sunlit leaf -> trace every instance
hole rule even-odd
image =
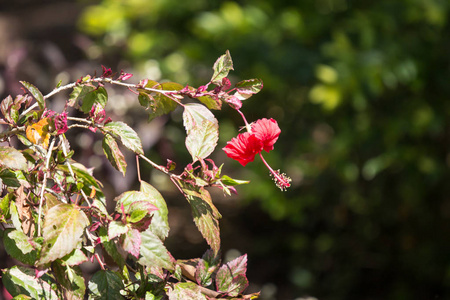
[[[35,263],[37,256],[37,250],[35,250],[30,242],[30,238],[21,231],[12,229],[8,229],[4,231],[3,242],[6,251],[10,256],[26,264],[31,265]]]
[[[263,83],[261,79],[252,79],[248,80],[245,80],[240,82],[235,85],[236,89],[236,93],[233,95],[235,96],[240,100],[245,100],[252,96],[254,94],[258,93],[263,87]]]
[[[130,229],[122,236],[123,240],[123,249],[135,257],[138,258],[141,244],[141,236],[140,232],[136,229]]]
[[[183,115],[183,123],[187,133],[186,144],[187,148],[195,162],[199,158],[205,158],[213,152],[218,140],[218,121],[208,108],[203,105],[196,103],[190,103],[185,105]]]
[[[197,98],[200,102],[204,104],[208,109],[221,110],[222,105],[222,101],[218,99],[214,99],[213,97],[209,95],[205,95]]]
[[[108,99],[107,90],[103,87],[99,87],[87,93],[86,94],[82,101],[81,110],[85,113],[89,113],[94,105],[97,104],[104,108],[106,106]]]
[[[78,85],[74,87],[69,97],[68,105],[77,108],[79,108],[81,102],[83,101],[84,97],[95,89],[95,87],[91,85],[85,85]]]
[[[108,226],[108,238],[111,240],[115,238],[116,237],[120,236],[125,233],[128,232],[129,228],[126,224],[124,224],[120,221],[111,221]]]
[[[202,286],[208,286],[212,284],[212,276],[218,267],[220,263],[220,257],[214,253],[215,252],[210,249],[209,248],[199,261],[196,267],[195,278],[198,284]]]
[[[227,77],[230,70],[233,70],[233,64],[231,56],[229,51],[227,50],[225,54],[218,58],[214,64],[213,69],[214,73],[211,79],[212,84],[221,85],[222,81],[223,78]]]
[[[45,101],[43,96],[41,92],[35,86],[30,83],[24,81],[20,81],[20,82],[30,93],[36,100],[38,104],[40,109],[44,109],[45,107]]]
[[[14,123],[13,117],[11,115],[11,108],[13,105],[13,99],[9,94],[7,97],[3,99],[0,103],[0,110],[2,113],[2,114],[6,121],[7,121],[10,123]]]
[[[216,275],[216,285],[217,291],[224,292],[232,296],[236,296],[240,293],[243,292],[248,285],[248,281],[246,277],[247,265],[247,255],[245,254],[221,266],[218,271]]]
[[[115,138],[121,141],[123,145],[132,151],[138,154],[144,154],[141,141],[139,137],[135,131],[125,123],[118,121],[120,122],[110,122],[106,124],[103,128],[104,131],[108,133]]]
[[[204,299],[205,300],[207,299],[205,295],[203,295],[199,287],[199,286],[194,283],[190,282],[179,282],[175,284],[174,284],[172,289],[169,290],[168,294],[169,300],[177,300],[181,299],[186,300],[200,300]]]
[[[124,156],[120,150],[115,140],[111,135],[107,134],[105,134],[102,145],[105,154],[108,159],[114,168],[121,172],[124,176],[125,176],[127,164]]]
[[[10,294],[14,297],[22,294],[29,296],[33,299],[52,299],[57,300],[61,299],[51,285],[55,283],[47,274],[39,278],[36,278],[35,269],[29,268],[22,266],[15,266],[9,269],[3,270],[2,275],[2,283]]]
[[[84,253],[81,249],[77,249],[77,248],[70,253],[61,258],[62,263],[63,265],[72,266],[77,266],[88,260],[87,256]]]
[[[43,234],[44,242],[40,258],[37,264],[40,265],[51,262],[68,254],[79,245],[78,244],[81,240],[84,229],[90,222],[84,212],[74,205],[70,204],[59,204],[50,209],[45,216],[43,228]]]
[[[151,223],[149,229],[151,231],[155,234],[162,240],[163,240],[167,237],[169,233],[168,214],[168,210],[167,205],[164,199],[157,189],[156,189],[151,185],[144,181],[141,181],[140,191],[146,194],[150,200],[151,198],[153,203],[159,210],[154,211]]]
[[[204,120],[208,120],[213,123],[218,125],[218,122],[213,113],[207,108],[204,105],[196,103],[189,103],[184,106],[183,119],[183,124],[188,134],[194,128],[201,125]]]
[[[0,146],[0,165],[9,168],[19,170],[23,170],[23,171],[27,170],[27,161],[21,152],[12,147]]]
[[[60,286],[62,287],[65,299],[83,299],[86,291],[86,287],[82,271],[79,266],[71,267],[63,266],[58,263],[53,263],[52,268],[53,272]]]
[[[204,238],[214,251],[217,254],[220,249],[220,234],[219,223],[218,219],[222,217],[212,202],[209,192],[203,188],[197,188],[180,181],[178,181],[187,199],[191,206],[192,214],[196,225]]]
[[[190,154],[194,162],[199,159],[203,159],[209,156],[214,150],[217,144],[219,136],[218,125],[206,119],[198,126],[193,127],[189,132],[186,138],[186,147]]]
[[[149,121],[150,121],[156,117],[166,114],[170,113],[172,111],[176,108],[178,104],[174,100],[167,96],[162,93],[157,93],[157,92],[147,99],[141,99],[141,101],[148,101],[148,106],[150,110]],[[155,85],[151,88],[170,91],[174,90],[177,91],[183,89],[183,86],[177,83],[171,82],[167,82]]]
[[[139,210],[145,210],[149,214],[159,209],[154,205],[152,204],[152,200],[146,193],[138,191],[128,191],[123,193],[114,199],[117,203],[115,208],[116,212],[121,213],[123,207],[125,214],[130,214],[134,211]]]
[[[144,266],[151,267],[155,266],[169,270],[173,270],[173,264],[171,260],[171,256],[157,235],[147,229],[146,231],[140,233],[141,237],[140,254],[141,256],[138,262]]]
[[[223,175],[220,179],[223,184],[231,186],[239,185],[243,184],[247,184],[251,181],[241,180],[234,179],[226,175]]]

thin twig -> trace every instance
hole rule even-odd
[[[0,133],[0,140],[2,140],[6,138],[7,137],[11,136],[16,135],[20,132],[24,132],[25,130],[25,126],[21,126],[21,127],[12,128],[11,130],[7,130]]]
[[[154,168],[168,175],[172,175],[171,174],[166,168],[159,165],[155,163],[143,155],[142,154],[138,154],[138,156],[148,162]]]
[[[140,168],[139,161],[139,157],[140,156],[136,155],[136,159],[137,173],[139,182],[143,181],[141,179]]]
[[[47,152],[46,162],[44,171],[44,175],[43,182],[40,195],[40,199],[38,213],[38,236],[42,235],[41,234],[41,225],[42,207],[45,189],[46,189],[47,175],[48,170],[49,168],[49,164],[53,147],[55,142],[55,139],[53,138]]]
[[[64,155],[67,156],[67,150],[64,143],[64,139],[63,139],[62,135],[60,135],[61,145],[63,152]],[[67,159],[65,163],[66,164],[68,168],[71,175],[74,179],[76,182],[76,178],[72,168]],[[89,201],[87,196],[81,188],[81,193],[84,199],[88,205],[90,208],[91,206],[91,205]]]

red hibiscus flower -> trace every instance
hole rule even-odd
[[[280,135],[281,131],[276,120],[263,118],[263,119],[258,120],[252,124],[252,131],[256,136],[256,137],[262,141],[263,145],[263,149],[268,152],[274,149],[274,145]]]
[[[291,179],[284,173],[282,173],[278,170],[273,170],[265,160],[261,153],[264,150],[268,152],[274,149],[274,145],[280,135],[281,131],[275,119],[267,119],[263,118],[253,123],[251,127],[251,132],[247,132],[240,134],[235,138],[232,138],[223,149],[229,158],[236,160],[244,166],[248,163],[253,161],[256,154],[259,154],[262,160],[268,169],[276,184],[281,190],[286,190],[290,185]],[[246,121],[247,129],[250,129],[247,123]]]
[[[240,134],[236,138],[232,138],[223,149],[227,155],[229,157],[236,160],[244,166],[248,163],[254,160],[256,154],[262,151],[263,146],[261,140],[257,138],[255,134],[247,132]]]

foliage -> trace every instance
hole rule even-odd
[[[290,141],[277,144],[283,151],[271,154],[270,159],[283,165],[293,179],[291,190],[278,196],[261,179],[263,164],[249,164],[245,170],[248,177],[258,183],[242,190],[245,199],[257,201],[262,210],[280,223],[259,220],[259,216],[244,224],[253,228],[254,235],[248,249],[255,249],[261,262],[274,258],[271,280],[282,285],[282,291],[295,285],[297,294],[308,293],[323,299],[420,299],[438,297],[445,298],[450,296],[448,231],[449,225],[448,187],[449,77],[449,1],[385,0],[368,2],[339,0],[321,1],[214,1],[198,0],[181,4],[173,0],[153,2],[151,6],[141,1],[104,1],[87,9],[81,21],[84,31],[95,37],[96,45],[104,48],[102,60],[116,50],[138,67],[146,65],[149,54],[158,61],[163,77],[173,75],[182,80],[189,79],[189,70],[201,70],[217,51],[226,47],[239,59],[239,68],[258,73],[265,83],[265,93],[248,105],[256,116],[277,119]]]
[[[255,299],[260,293],[242,294],[248,285],[246,274],[248,256],[244,255],[222,264],[220,257],[220,235],[219,220],[221,216],[207,188],[214,187],[223,191],[225,196],[236,192],[235,186],[249,182],[234,179],[222,173],[222,164],[219,168],[209,156],[218,145],[219,123],[210,109],[220,109],[226,102],[241,115],[251,135],[252,129],[239,109],[243,106],[237,95],[248,98],[262,89],[262,81],[255,79],[240,82],[232,89],[227,77],[234,64],[228,51],[214,63],[212,79],[206,85],[196,88],[171,82],[159,83],[145,78],[137,84],[124,83],[132,76],[122,71],[118,76],[104,66],[102,76],[86,76],[73,83],[57,87],[45,97],[33,84],[22,82],[25,93],[14,98],[9,96],[2,101],[0,107],[3,117],[0,122],[8,127],[0,135],[2,141],[9,142],[16,136],[23,145],[19,147],[5,146],[0,148],[0,176],[3,196],[0,202],[0,218],[3,223],[2,235],[5,248],[10,256],[24,264],[3,270],[3,284],[13,297],[31,297],[35,299],[83,299],[86,293],[90,299]],[[139,178],[140,191],[127,191],[114,198],[115,209],[108,213],[106,198],[102,189],[102,182],[94,178],[90,169],[72,159],[74,153],[65,134],[74,128],[97,131],[103,135],[103,151],[111,165],[125,176],[127,165],[122,150],[126,149],[167,176],[185,197],[191,207],[194,222],[210,248],[201,259],[176,260],[163,244],[169,233],[168,210],[165,200],[156,188]],[[180,175],[173,172],[175,162],[169,160],[166,165],[158,165],[147,157],[138,134],[124,122],[112,120],[106,116],[105,107],[108,101],[107,85],[121,86],[136,94],[140,104],[150,115],[149,119],[172,112],[176,107],[182,107],[186,137],[185,146],[193,159]],[[58,113],[47,108],[46,103],[50,97],[65,90],[72,90],[63,111]],[[95,260],[100,264],[101,269],[92,276],[86,286],[80,266],[85,262]],[[262,129],[257,130],[265,144],[269,143],[271,151],[280,132],[279,127],[275,138]],[[278,185],[289,188],[289,179],[274,172],[262,157]]]

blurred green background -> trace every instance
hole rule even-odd
[[[265,155],[267,161],[292,177],[292,189],[281,193],[271,181],[266,168],[259,159],[243,168],[238,163],[226,158],[220,150],[243,124],[238,114],[228,107],[219,113],[221,133],[215,163],[225,163],[224,171],[232,177],[252,180],[251,185],[238,187],[239,198],[224,198],[219,194],[214,196],[223,215],[222,231],[224,254],[249,253],[249,278],[252,290],[262,289],[262,299],[293,299],[309,296],[327,300],[358,299],[450,299],[450,3],[446,0],[398,0],[360,1],[338,0],[294,1],[258,0],[250,1],[164,0],[40,1],[20,0],[0,8],[0,24],[18,31],[0,51],[3,94],[16,92],[15,80],[29,80],[48,92],[59,79],[72,80],[105,66],[135,74],[131,81],[145,78],[176,81],[182,84],[201,85],[210,79],[213,62],[229,48],[236,70],[230,74],[232,82],[259,77],[264,81],[264,90],[244,103],[242,110],[250,121],[265,117],[276,119],[283,130],[273,152]],[[184,255],[200,256],[206,245],[196,236],[183,200],[156,173],[145,169],[151,182],[162,189],[169,204],[173,230],[168,246],[177,258]],[[163,162],[169,157],[181,165],[190,159],[184,147],[184,134],[179,112],[171,117],[153,121],[146,130],[153,130],[146,151],[156,161]],[[129,120],[142,114],[117,94],[111,111]],[[34,16],[36,24],[48,24],[38,29],[27,16]],[[133,188],[134,177],[127,181]]]

